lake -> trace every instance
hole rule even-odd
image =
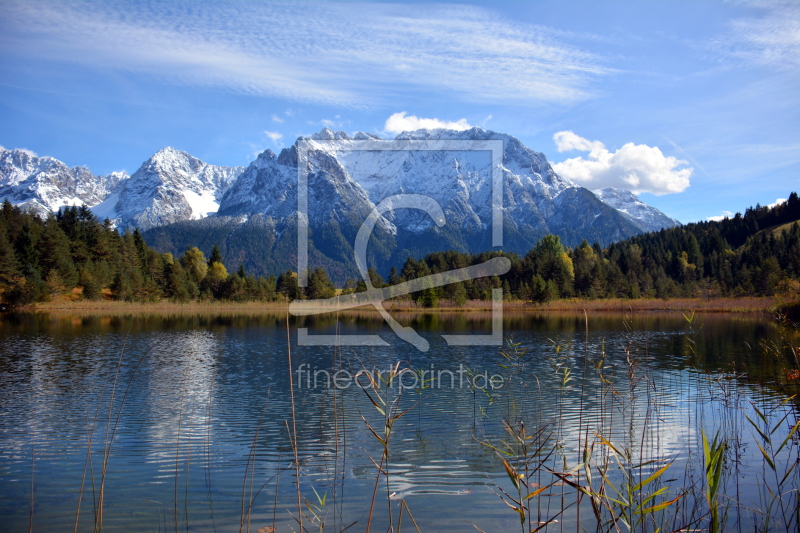
[[[390,523],[409,531],[517,531],[597,529],[590,493],[595,491],[602,530],[625,530],[624,521],[641,520],[638,531],[661,527],[705,528],[711,517],[703,439],[722,441],[717,491],[710,499],[728,515],[719,517],[724,530],[797,530],[798,440],[790,433],[798,420],[794,371],[799,367],[787,345],[797,343],[795,334],[764,315],[697,315],[691,323],[681,313],[591,314],[508,314],[502,323],[506,346],[448,346],[440,335],[491,332],[489,313],[397,314],[401,323],[415,328],[431,345],[424,353],[396,338],[376,314],[360,313],[288,321],[285,315],[169,316],[92,316],[7,314],[0,318],[0,509],[5,531],[65,529],[119,531],[298,531],[298,497],[306,530],[388,531]],[[390,346],[297,346],[298,325],[315,334],[380,334]],[[288,366],[287,329],[291,340],[292,380]],[[591,489],[579,499],[573,484]],[[512,502],[535,492],[521,507]],[[393,367],[400,374],[389,383],[387,377]],[[648,494],[669,486],[649,501]]]

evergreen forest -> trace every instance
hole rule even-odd
[[[511,269],[505,276],[478,279],[429,289],[407,296],[423,307],[434,307],[442,301],[458,306],[471,299],[490,300],[492,288],[502,288],[506,299],[539,302],[568,298],[611,298],[742,297],[800,293],[800,224],[800,199],[794,191],[786,202],[772,207],[756,206],[725,220],[700,222],[640,235],[605,247],[585,241],[575,248],[565,247],[557,236],[547,235],[523,256],[495,251],[478,254],[444,251],[406,260],[402,267],[382,273],[369,269],[372,285],[378,287],[477,264],[501,255],[511,260]],[[138,230],[119,233],[108,220],[100,222],[88,207],[66,207],[45,219],[20,209],[6,200],[0,209],[0,302],[5,308],[58,299],[110,299],[142,302],[171,301],[280,301],[301,298],[328,298],[338,292],[322,267],[309,271],[308,287],[299,288],[295,271],[276,272],[269,276],[250,276],[243,266],[226,264],[216,244],[206,251],[192,245],[179,257],[150,248]],[[349,280],[340,292],[346,294],[366,289],[363,280]]]

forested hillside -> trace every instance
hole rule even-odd
[[[90,300],[108,298],[131,301],[157,301],[164,298],[180,301],[200,299],[259,300],[276,300],[275,278],[252,278],[241,269],[231,276],[227,271],[218,249],[213,249],[208,260],[198,248],[190,248],[180,257],[160,253],[147,246],[138,231],[120,234],[108,222],[100,223],[86,206],[66,208],[44,220],[33,214],[24,212],[6,201],[0,210],[0,300],[7,305],[20,305],[57,298],[81,298]]]
[[[370,270],[373,285],[380,286],[479,263],[499,254],[511,259],[511,270],[502,277],[484,278],[427,290],[410,296],[421,305],[434,306],[443,298],[457,305],[469,299],[490,299],[491,288],[502,287],[507,298],[538,302],[561,298],[649,298],[742,296],[767,296],[800,289],[800,224],[800,198],[793,192],[787,202],[771,208],[757,206],[726,220],[695,223],[645,234],[603,248],[585,241],[574,249],[563,246],[558,236],[548,235],[524,256],[494,252],[471,254],[452,251],[432,253],[420,259],[408,258],[402,268],[383,273]],[[336,291],[323,267],[309,273],[309,288],[298,289],[295,273],[288,269],[277,277],[252,277],[241,264],[225,260],[211,238],[186,249],[180,256],[160,252],[148,246],[138,231],[120,234],[107,222],[99,222],[88,208],[68,207],[44,220],[5,202],[0,210],[0,298],[5,305],[22,305],[54,298],[115,299],[132,301],[249,300],[272,300],[331,297]],[[343,290],[348,293],[364,288],[363,281],[349,280]]]
[[[564,247],[556,236],[548,235],[522,258],[510,254],[512,269],[502,280],[493,281],[495,286],[503,286],[512,297],[538,302],[565,297],[600,298],[612,297],[633,298],[648,297],[652,298],[738,296],[771,296],[782,290],[796,290],[800,276],[800,225],[794,222],[800,220],[800,198],[793,192],[788,201],[773,208],[757,206],[729,219],[696,223],[637,236],[602,249],[585,241],[574,249]],[[470,256],[449,252],[428,255],[420,263],[409,259],[400,277],[427,269],[434,272],[483,261],[487,256]],[[489,296],[484,281],[465,282],[468,298]],[[442,290],[442,297],[453,288]]]

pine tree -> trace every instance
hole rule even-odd
[[[277,292],[290,301],[301,298],[302,296],[300,289],[297,282],[297,274],[289,270],[280,275],[277,280]]]
[[[102,298],[102,286],[96,275],[94,265],[92,262],[86,262],[79,272],[79,284],[82,288],[82,298],[89,300],[98,300]]]
[[[41,270],[47,272],[56,271],[64,287],[70,289],[78,283],[78,273],[73,262],[68,237],[61,228],[55,217],[51,215],[45,223],[39,246],[41,251],[40,256]]]
[[[547,289],[547,284],[544,279],[540,274],[536,274],[531,281],[530,296],[532,302],[541,303],[548,301],[550,295]]]
[[[5,224],[0,222],[0,301],[8,303],[7,294],[15,291],[18,287],[21,276],[20,267],[15,253],[7,237]]]
[[[323,269],[318,267],[309,275],[308,286],[306,290],[306,294],[309,299],[325,299],[333,297],[335,294],[335,287]]]
[[[390,271],[389,278],[389,283],[390,285],[394,285],[398,284],[402,282],[402,279],[398,272],[397,268],[394,266],[392,266]]]
[[[188,274],[186,272],[179,261],[172,260],[170,261],[165,261],[165,281],[164,292],[165,296],[175,301],[181,302],[185,302],[189,300],[193,297]],[[197,285],[192,283],[194,286],[195,298],[197,291]]]
[[[210,268],[214,263],[218,263],[223,264],[223,260],[221,252],[218,245],[214,244],[213,248],[207,263]]]
[[[119,242],[119,263],[114,280],[110,288],[115,298],[128,301],[133,301],[141,299],[142,293],[142,289],[145,283],[139,250],[133,233],[127,231]]]
[[[23,226],[20,233],[17,238],[15,244],[15,248],[19,262],[24,267],[29,266],[34,268],[38,268],[39,256],[36,246],[36,237],[29,219]]]

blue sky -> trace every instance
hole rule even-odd
[[[759,204],[769,204],[800,188],[800,2],[523,2],[495,3],[203,2],[77,2],[0,0],[0,146],[26,149],[104,174],[117,170],[132,172],[158,149],[171,145],[213,164],[246,165],[264,148],[277,150],[326,126],[351,132],[366,131],[389,137],[405,127],[445,123],[460,127],[477,126],[513,135],[546,156],[558,171],[588,187],[615,185],[634,189],[646,201],[685,223]]]

